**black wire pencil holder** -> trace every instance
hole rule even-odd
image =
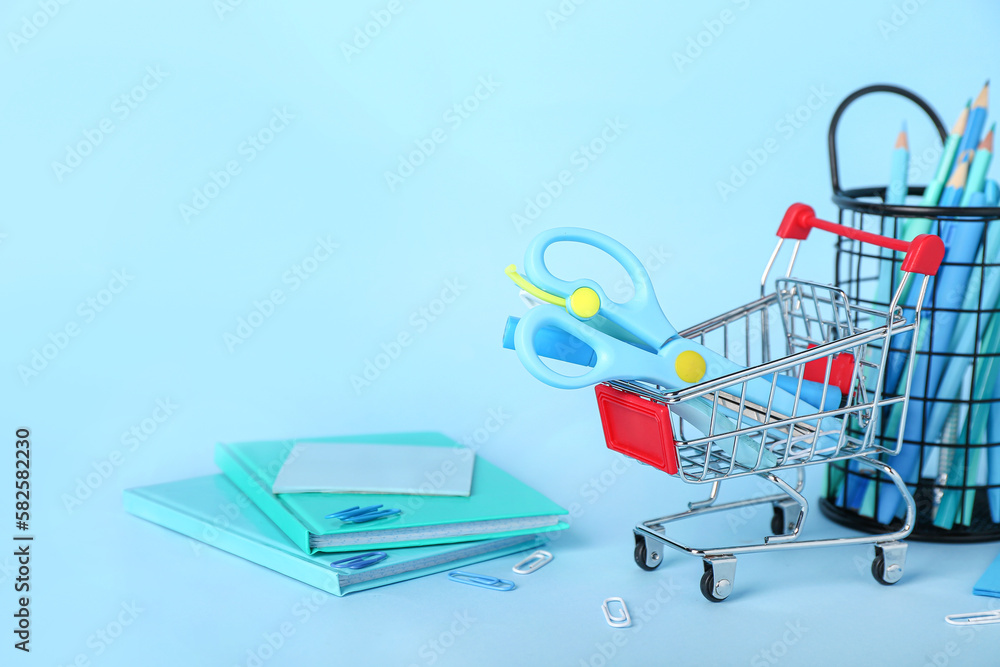
[[[917,540],[949,542],[972,542],[1000,540],[1000,523],[993,522],[987,490],[1000,488],[1000,484],[979,484],[969,466],[976,449],[1000,446],[1000,442],[972,442],[967,428],[963,437],[927,442],[927,419],[922,419],[918,438],[905,437],[904,446],[916,447],[919,454],[912,490],[917,506],[916,524],[910,538]],[[914,92],[892,85],[879,84],[862,88],[845,97],[834,113],[827,133],[833,201],[838,208],[840,224],[900,239],[905,219],[929,219],[929,233],[942,236],[944,222],[984,223],[984,246],[1000,241],[993,237],[999,233],[1000,207],[952,207],[886,204],[887,186],[842,189],[840,181],[836,138],[838,125],[845,110],[859,98],[876,93],[892,93],[913,102],[929,117],[944,145],[948,130],[934,109]],[[839,461],[825,466],[825,490],[819,504],[825,515],[843,525],[869,532],[881,532],[903,521],[898,517],[880,524],[876,512],[864,512],[852,501],[862,489],[874,495],[874,507],[879,507],[881,494],[891,492],[889,479],[866,468]],[[890,291],[880,299],[876,292],[880,267],[885,268],[887,258],[875,247],[839,237],[836,245],[835,284],[843,290],[851,302],[885,311],[896,288],[902,255],[891,258],[893,268]],[[980,289],[978,303],[963,309],[962,296],[939,294],[935,283],[923,311],[927,326],[926,343],[918,347],[917,355],[942,363],[955,356],[971,357],[966,382],[975,385],[976,373],[983,373],[987,362],[1000,355],[980,349],[982,341],[978,335],[971,353],[933,352],[935,312],[964,318],[979,327],[1000,308],[982,301],[984,289]],[[911,409],[931,409],[936,404],[947,403],[954,416],[971,414],[974,404],[981,415],[984,408],[1000,407],[1000,392],[975,401],[966,391],[954,399],[930,396],[929,376],[924,374],[923,387],[915,376],[911,394],[924,402],[911,401]],[[958,495],[958,510],[950,530],[934,524],[935,515],[945,494]],[[960,479],[931,474],[935,455],[938,461],[959,457],[964,460]],[[942,267],[971,267],[970,281],[982,281],[988,270],[1000,270],[1000,264],[990,264],[982,253],[979,261],[969,264],[942,262]],[[878,437],[892,449],[899,434],[885,414]],[[908,186],[908,200],[923,196],[925,186]],[[885,387],[885,395],[895,395],[895,387]],[[978,460],[985,463],[987,450],[979,453]]]

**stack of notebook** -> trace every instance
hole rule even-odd
[[[438,433],[408,433],[283,441],[218,444],[214,458],[223,474],[125,490],[124,505],[130,513],[334,594],[339,595],[446,570],[540,546],[546,541],[546,533],[568,527],[560,518],[567,511],[457,443]],[[377,505],[400,511],[368,522],[354,523],[329,516],[348,509]],[[337,565],[346,559],[377,551],[387,555],[369,566],[358,569]],[[435,462],[430,469],[415,462]]]

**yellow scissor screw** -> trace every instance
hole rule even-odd
[[[588,287],[581,287],[574,291],[569,298],[569,305],[575,315],[584,319],[591,318],[599,312],[601,303],[599,295],[592,289]]]
[[[680,353],[675,360],[675,369],[680,379],[685,382],[690,383],[695,383],[701,380],[705,375],[707,366],[704,358],[698,353],[692,350],[687,350]]]

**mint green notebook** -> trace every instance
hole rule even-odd
[[[374,565],[358,570],[332,567],[331,562],[365,552],[306,555],[223,475],[215,475],[125,490],[123,497],[126,510],[132,514],[320,589],[337,596],[447,570],[541,546],[546,540],[529,535],[454,544],[386,550],[387,558]]]
[[[482,458],[477,459],[472,482],[472,492],[468,497],[313,493],[273,494],[270,489],[288,454],[297,443],[341,442],[458,446],[455,442],[440,433],[397,433],[389,434],[227,444],[216,445],[215,461],[228,478],[306,553],[352,551],[451,543],[540,533],[569,527],[558,518],[568,512],[544,496]],[[350,507],[375,505],[401,509],[401,514],[362,524],[343,523],[325,516]]]

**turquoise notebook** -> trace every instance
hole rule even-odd
[[[540,533],[567,528],[568,524],[558,520],[567,511],[489,462],[478,458],[474,469],[471,494],[467,497],[312,493],[274,494],[269,490],[289,453],[297,443],[341,442],[432,445],[454,448],[458,444],[439,433],[399,433],[216,445],[215,461],[228,478],[306,553],[366,550],[439,544]],[[356,506],[364,507],[375,504],[402,510],[399,515],[361,524],[343,523],[325,515]]]
[[[306,555],[223,475],[215,475],[125,490],[123,500],[128,512],[337,596],[431,574],[538,547],[545,543],[544,539],[530,535],[452,544],[387,550],[388,557],[375,565],[359,570],[333,568],[331,562],[365,552]]]

